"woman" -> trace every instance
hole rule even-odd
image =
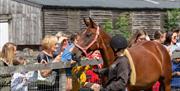
[[[54,63],[55,62],[59,62],[61,57],[61,56],[60,52],[55,58],[53,54],[56,49],[57,38],[55,36],[47,35],[42,41],[42,49],[43,49],[38,56],[37,59],[39,63],[46,64],[50,62]],[[59,84],[58,85],[59,81],[58,77],[56,77],[56,81],[54,85],[53,86],[45,85],[40,85],[39,83],[38,88],[39,90],[37,91],[41,90],[39,91],[45,91],[43,90],[50,91],[60,91],[58,90]],[[46,77],[47,77],[52,74],[53,71],[54,73],[54,70],[49,69],[45,69],[40,71],[41,75],[41,76]]]
[[[175,54],[179,52],[176,52],[178,47],[176,44],[177,40],[177,36],[178,36],[177,32],[168,31],[166,34],[166,39],[164,44],[167,49],[168,50],[171,57],[172,63],[172,72],[173,70],[172,76],[173,76],[171,80],[171,90],[174,91],[179,91],[180,87],[180,83],[179,85],[180,79],[179,79],[180,77],[180,68],[179,70],[180,65],[180,61],[179,54]],[[175,57],[174,55],[179,55]]]
[[[2,51],[0,57],[0,66],[3,67],[12,66],[13,65],[13,61],[15,57],[16,51],[16,45],[13,43],[9,42],[7,43],[3,46]],[[10,87],[11,75],[9,74],[3,74],[5,75],[0,75],[0,91],[10,91]]]
[[[180,83],[179,85],[180,79],[179,81],[180,75],[180,68],[179,70],[180,65],[180,61],[179,54],[175,54],[179,52],[176,52],[178,48],[177,44],[176,46],[177,40],[177,36],[178,36],[177,32],[173,31],[172,33],[172,31],[168,31],[166,35],[166,39],[164,45],[165,43],[165,46],[169,52],[170,56],[171,56],[172,64],[172,72],[173,70],[172,76],[173,76],[171,80],[171,90],[174,91],[179,91],[180,87]],[[175,57],[174,55],[179,55]]]
[[[170,56],[171,56],[174,51],[176,50],[177,46],[176,44],[177,40],[177,33],[176,32],[168,31],[166,34],[166,39],[164,43],[165,46],[169,52]]]
[[[143,41],[146,40],[150,40],[148,34],[143,30],[137,30],[133,36],[131,38],[129,42],[129,47],[131,47],[138,44]]]

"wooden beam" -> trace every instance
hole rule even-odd
[[[0,20],[7,20],[7,21],[11,19],[12,19],[12,15],[8,14],[0,14]]]
[[[3,74],[12,74],[18,72],[22,72],[33,71],[45,69],[59,69],[72,67],[73,66],[69,63],[71,62],[65,62],[67,63],[63,62],[59,62],[57,63],[40,64],[32,64],[17,66],[4,67],[0,67],[0,75]],[[82,60],[78,63],[74,64],[73,67],[75,66],[79,66],[94,65],[103,64],[103,60],[101,59],[99,60]]]

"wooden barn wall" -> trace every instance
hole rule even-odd
[[[43,16],[44,19],[43,24],[43,28],[45,33],[44,34],[46,35],[51,34],[55,34],[59,31],[66,31],[68,27],[67,24],[67,19],[68,19],[66,10],[62,9],[57,9],[59,10],[55,9],[47,9],[43,10],[44,15],[43,13]]]
[[[134,32],[139,29],[143,29],[148,32],[149,36],[153,39],[153,35],[155,31],[159,30],[163,30],[163,17],[165,13],[160,11],[135,11],[133,12],[132,13],[132,28],[133,32]]]
[[[41,8],[35,7],[10,0],[0,0],[0,15],[10,15],[11,17],[12,18],[8,20],[9,22],[9,30],[10,40],[8,41],[14,42],[18,45],[36,45],[40,44],[40,42],[42,38],[41,20]]]
[[[165,12],[160,11],[156,11],[150,10],[152,11],[143,10],[145,11],[139,10],[133,10],[129,11],[121,10],[111,10],[85,9],[84,10],[78,9],[45,9],[44,12],[44,26],[45,34],[55,34],[59,31],[67,32],[65,31],[76,32],[82,30],[84,30],[86,27],[83,21],[83,18],[89,19],[87,18],[90,17],[94,20],[100,25],[104,25],[105,21],[105,20],[109,20],[113,22],[113,26],[114,26],[117,19],[120,15],[125,13],[129,13],[130,27],[133,33],[137,30],[139,29],[143,29],[146,31],[147,31],[151,38],[153,38],[154,31],[159,30],[163,30],[163,18],[162,18],[165,13]]]
[[[60,31],[65,32],[72,32],[70,33],[78,32],[82,29],[86,28],[85,27],[83,20],[83,17],[88,17],[88,11],[84,10],[80,10],[64,9],[45,9],[43,10],[44,14],[43,13],[44,17],[44,20],[43,25],[45,33],[43,34],[47,35],[50,34],[54,35],[58,32]]]
[[[105,22],[105,20],[108,20],[113,21],[113,12],[110,10],[90,10],[90,15],[89,16],[93,18],[99,25],[103,25]]]
[[[163,19],[165,18],[163,18],[165,14],[165,12],[161,11],[145,10],[144,11],[140,10],[139,11],[137,10],[126,11],[122,10],[90,10],[90,15],[88,16],[93,17],[93,19],[101,25],[103,25],[105,20],[109,19],[113,24],[113,28],[115,25],[115,23],[117,19],[120,15],[129,13],[129,20],[130,26],[128,26],[132,29],[130,29],[132,32],[133,34],[136,30],[143,29],[147,32],[148,32],[149,35],[152,40],[153,38],[154,32],[158,30],[164,30],[163,25],[164,25],[164,21]]]
[[[100,25],[103,25],[106,19],[114,20],[112,18],[113,16],[112,11],[103,10],[99,10],[83,9],[84,10],[76,9],[78,10],[74,9],[44,9],[44,21],[43,25],[44,27],[45,35],[49,34],[53,34],[54,35],[58,32],[60,31],[65,32],[72,32],[72,33],[81,31],[85,29],[86,27],[83,20],[85,17],[88,21],[89,17],[90,17],[94,20]]]

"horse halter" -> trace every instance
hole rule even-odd
[[[88,56],[87,49],[88,49],[96,42],[98,37],[100,33],[99,28],[99,26],[97,26],[96,35],[93,40],[89,45],[84,48],[83,47],[76,43],[75,42],[75,46],[82,50],[85,54],[87,56]]]

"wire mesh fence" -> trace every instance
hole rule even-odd
[[[0,85],[0,91],[67,91],[65,90],[66,86],[66,75],[63,69],[62,68],[56,76],[55,84],[54,85],[50,85],[45,82],[44,82],[40,84],[36,81],[32,82],[28,82],[28,84],[19,85],[24,82],[22,81],[24,80],[18,80],[16,81],[21,81],[21,82],[20,84],[16,86],[16,89],[12,89],[12,85],[10,81],[12,79],[10,78],[6,79],[8,78],[3,79],[4,80],[10,80],[6,82],[8,82],[7,85]],[[23,89],[26,85],[27,89],[25,89],[27,90]],[[2,78],[0,79],[2,80]],[[4,84],[6,84],[5,82]]]
[[[66,74],[61,72],[61,74],[58,74],[56,77],[55,84],[53,85],[49,85],[44,82],[43,84],[38,84],[37,82],[33,82],[28,84],[28,91],[65,91],[66,85]]]

